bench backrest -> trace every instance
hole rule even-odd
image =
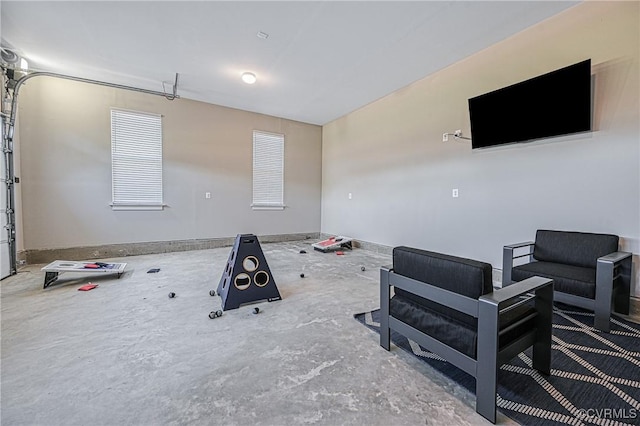
[[[533,257],[537,260],[591,268],[596,268],[598,258],[614,252],[618,251],[619,237],[614,235],[564,231],[542,230],[537,230],[536,235]]]
[[[478,299],[482,295],[492,292],[492,266],[488,263],[402,246],[393,248],[393,268],[395,273],[451,291],[474,299]],[[394,293],[470,325],[474,327],[477,322],[475,318],[400,289],[396,288]]]

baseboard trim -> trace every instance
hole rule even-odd
[[[100,259],[141,255],[209,249],[232,246],[235,241],[235,237],[204,239],[182,240],[130,243],[93,246],[47,249],[34,249],[21,251],[17,258],[25,260],[27,264],[36,264],[47,263],[57,260],[81,260]],[[257,235],[261,243],[270,243],[317,239],[320,234],[316,232],[309,233],[280,234],[272,235]]]

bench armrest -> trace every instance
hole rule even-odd
[[[519,248],[527,246],[530,246],[536,244],[532,241],[527,241],[529,242],[523,242],[514,244],[506,245],[503,247],[507,248],[516,249],[514,248]]]
[[[614,252],[607,255],[601,257],[597,259],[597,262],[603,262],[618,263],[628,257],[632,256],[632,253],[628,252],[617,251],[619,252]]]
[[[532,363],[533,368],[546,374],[550,374],[551,356],[553,293],[553,280],[535,276],[501,289],[479,297],[478,310],[478,324],[477,357],[478,361],[489,359],[491,363],[484,362],[478,372],[476,379],[476,384],[491,381],[497,376],[499,366],[521,352],[524,347],[533,346]],[[501,315],[522,305],[532,303],[535,311],[530,313],[505,327],[501,329]],[[533,322],[524,333],[520,333],[518,338],[502,347],[500,345],[500,338],[515,328]],[[477,397],[486,401],[487,396],[477,391]],[[524,298],[520,297],[532,292],[536,294]],[[516,298],[521,299],[513,303],[509,303]]]
[[[529,241],[525,242],[507,245],[503,246],[503,258],[502,281],[503,288],[512,284],[512,271],[514,258],[515,259],[528,256],[531,263],[533,254],[533,249],[528,250],[530,252],[523,255],[514,256],[514,250],[520,248],[527,247],[531,247],[535,245],[535,242]]]
[[[596,320],[595,327],[604,331],[609,331],[610,327],[610,323],[609,318],[612,310],[616,312],[628,315],[630,311],[630,298],[631,282],[633,274],[632,253],[617,251],[601,257],[597,259],[596,270],[596,284],[595,307]]]
[[[484,295],[479,298],[480,303],[487,303],[498,306],[515,298],[540,289],[546,286],[553,286],[553,280],[537,276],[535,276],[506,287],[496,290],[489,294]]]

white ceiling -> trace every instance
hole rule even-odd
[[[178,93],[180,97],[321,125],[331,121],[498,42],[577,3],[542,1],[527,2],[443,1],[375,1],[221,2],[217,1],[67,2],[4,1],[0,2],[2,43],[12,47],[29,60],[31,68],[160,91],[164,80],[169,92],[176,72],[180,74]],[[242,71],[253,71],[258,77],[258,82],[250,87],[239,79]],[[259,30],[270,35],[267,40],[256,37]]]

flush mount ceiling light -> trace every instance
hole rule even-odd
[[[267,39],[269,36],[270,35],[264,32],[260,31],[256,34],[258,36],[256,37],[263,39]]]
[[[257,80],[257,78],[255,74],[250,72],[244,72],[241,77],[244,82],[248,84],[254,84]]]

